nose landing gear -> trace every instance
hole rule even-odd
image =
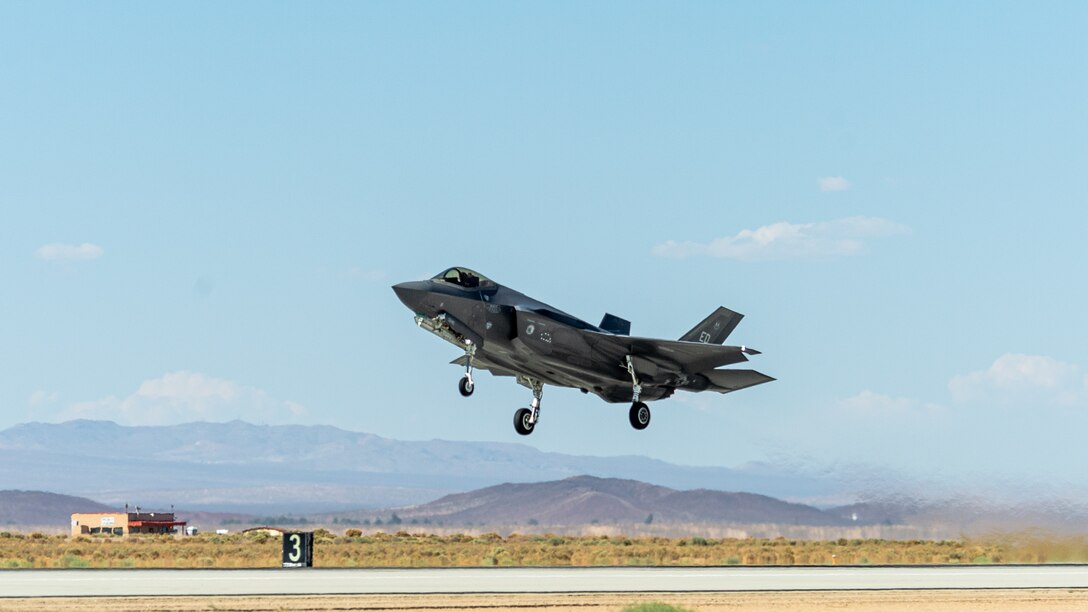
[[[458,382],[458,390],[463,397],[468,397],[472,395],[474,391],[474,384],[470,374],[466,373]]]
[[[465,373],[458,383],[458,389],[461,396],[468,397],[472,395],[474,391],[474,384],[472,376],[473,364],[473,360],[476,350],[476,345],[469,340],[466,340],[465,357],[466,355],[465,368]]]

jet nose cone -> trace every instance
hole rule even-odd
[[[417,312],[421,312],[421,305],[427,293],[427,285],[426,281],[412,281],[397,284],[392,287],[393,290],[402,303],[410,309]]]

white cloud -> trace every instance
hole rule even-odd
[[[943,410],[940,405],[920,402],[912,398],[894,397],[877,393],[870,390],[865,390],[856,395],[841,401],[840,406],[850,415],[882,418],[890,416],[904,416],[916,413],[932,414]]]
[[[157,425],[199,421],[225,421],[239,419],[260,423],[277,423],[294,422],[305,413],[305,408],[296,402],[274,399],[262,390],[229,380],[211,377],[197,372],[179,371],[166,374],[159,378],[144,381],[134,393],[122,399],[112,396],[96,400],[74,403],[60,415],[64,420],[82,418],[111,420],[128,425]]]
[[[101,246],[90,243],[83,243],[78,245],[58,243],[51,243],[39,247],[35,252],[36,256],[41,259],[49,261],[67,261],[90,260],[100,258],[104,252]]]
[[[28,404],[33,407],[39,406],[43,404],[52,403],[59,399],[59,395],[56,391],[51,392],[43,390],[37,390],[32,393],[28,399]]]
[[[1022,401],[1029,396],[1042,403],[1058,402],[1064,404],[1074,403],[1084,398],[1088,381],[1080,367],[1045,356],[1009,353],[998,357],[988,369],[953,377],[948,385],[952,397],[959,402],[986,400],[993,401],[1012,397]]]
[[[652,252],[656,255],[682,258],[699,255],[746,261],[795,259],[852,255],[862,252],[865,247],[864,239],[905,233],[909,232],[909,227],[881,218],[856,216],[830,221],[798,224],[786,222],[781,222],[760,227],[754,230],[746,229],[734,235],[716,239],[708,243],[667,241],[654,247]]]
[[[889,413],[907,413],[917,404],[914,400],[907,398],[895,397],[879,394],[869,390],[865,390],[858,394],[842,401],[841,405],[849,411],[857,414],[874,415],[881,415]]]
[[[845,191],[851,188],[851,183],[846,178],[839,176],[829,176],[827,177],[821,177],[817,179],[818,186],[821,192],[830,192]]]

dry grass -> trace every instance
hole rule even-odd
[[[939,610],[943,612],[1061,612],[1087,609],[1088,591],[1075,589],[1023,590],[988,590],[958,590],[861,591],[684,593],[632,593],[464,594],[297,596],[94,597],[0,598],[0,611],[27,612],[148,612],[201,612],[211,610],[259,612],[282,612],[286,610],[305,610],[311,612],[338,612],[372,610],[386,610],[391,612],[456,610],[470,612],[615,612],[629,606],[656,603],[707,612],[799,612],[813,610],[876,612],[915,612],[919,610]]]
[[[993,535],[985,538],[944,541],[847,540],[815,541],[776,539],[731,539],[587,536],[515,535],[504,537],[494,534],[470,535],[388,534],[382,533],[336,536],[322,529],[315,532],[315,567],[462,567],[485,566],[656,566],[932,564],[1088,562],[1088,539],[1082,536],[1053,536],[1036,532]],[[200,535],[192,537],[140,536],[125,538],[99,538],[13,534],[0,532],[0,568],[228,568],[273,567],[280,565],[281,538],[262,535]]]

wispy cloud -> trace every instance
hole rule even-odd
[[[865,417],[885,418],[891,416],[907,416],[924,413],[931,414],[942,410],[940,405],[921,402],[911,398],[890,396],[874,392],[870,390],[866,390],[856,395],[841,401],[840,406],[848,413],[854,416]]]
[[[1008,353],[997,358],[989,368],[954,377],[949,381],[948,387],[953,399],[959,402],[984,401],[992,403],[1001,403],[1011,400],[1033,399],[1036,405],[1053,403],[1066,404],[1075,403],[1088,397],[1088,379],[1080,367],[1045,356]]]
[[[845,191],[850,189],[851,185],[850,181],[841,176],[829,176],[817,178],[817,182],[818,186],[821,192],[830,192]]]
[[[212,377],[197,372],[179,371],[166,374],[161,377],[144,381],[135,392],[123,399],[112,396],[96,400],[74,403],[60,415],[62,419],[88,418],[111,420],[130,425],[161,425],[203,420],[208,421],[224,421],[239,419],[261,423],[277,423],[296,422],[306,411],[299,403],[270,397],[265,391],[230,380]]]
[[[93,260],[101,257],[104,252],[101,246],[91,243],[83,243],[78,245],[59,243],[51,243],[40,247],[34,252],[38,258],[49,261],[70,261]]]
[[[32,393],[28,399],[28,404],[32,407],[36,407],[45,404],[56,402],[59,398],[59,394],[54,391],[37,390]]]
[[[855,255],[865,250],[865,239],[907,233],[909,227],[881,218],[856,216],[824,222],[798,223],[781,222],[753,229],[745,229],[734,235],[716,239],[708,243],[667,241],[654,247],[652,252],[656,255],[681,258],[695,256],[705,256],[746,261],[797,259]]]

